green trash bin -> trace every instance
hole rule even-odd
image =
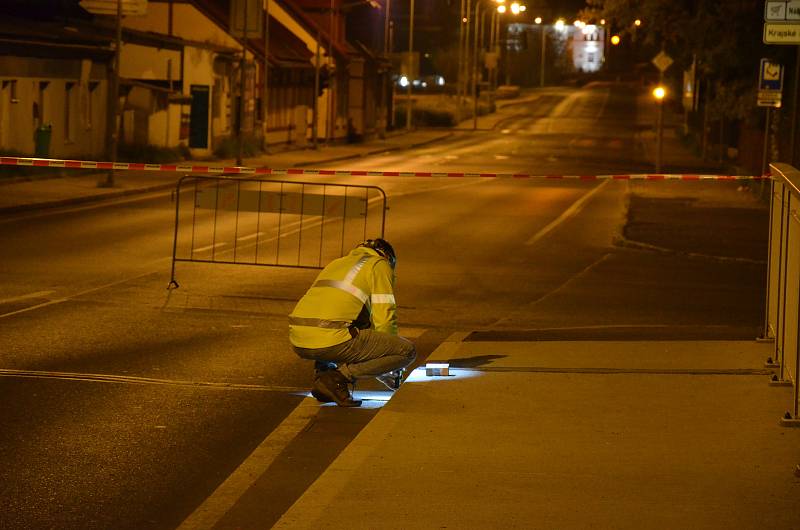
[[[52,132],[52,125],[48,124],[38,127],[35,131],[34,139],[35,141],[35,157],[40,158],[48,158]]]

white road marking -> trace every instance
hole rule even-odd
[[[85,290],[66,297],[50,301],[9,313],[0,314],[0,318],[3,318],[23,313],[56,304],[62,303],[74,298],[96,291],[108,288],[150,275],[155,273],[151,271],[134,276]]]
[[[315,398],[307,397],[289,415],[213,493],[179,526],[178,530],[212,529],[230,509],[271,465],[277,457],[308,424],[321,408]]]
[[[250,235],[237,238],[238,241],[245,241],[247,240],[256,238],[262,235],[264,235],[264,232],[258,232]]]
[[[307,388],[271,385],[261,385],[181,380],[173,380],[121,375],[66,372],[10,369],[0,369],[0,377],[8,377],[42,379],[56,379],[78,381],[125,384],[136,384],[198,387],[233,390],[246,390],[268,392],[306,392]]]
[[[574,203],[556,219],[543,228],[528,240],[524,245],[532,245],[542,238],[561,224],[578,213],[589,199],[610,182],[610,180],[606,180],[594,188],[579,199]]]
[[[217,243],[203,247],[193,249],[193,252],[201,252],[217,248],[221,246],[224,246],[228,243],[222,242],[218,243]]]
[[[5,299],[0,299],[0,304],[7,304],[34,298],[44,298],[55,292],[51,290],[49,291],[41,291],[27,294]]]

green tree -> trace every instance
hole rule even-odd
[[[702,80],[710,98],[709,108],[714,119],[756,119],[755,92],[760,58],[767,57],[786,65],[793,62],[787,46],[766,46],[762,42],[764,0],[615,0],[587,0],[586,8],[581,13],[583,17],[596,20],[604,17],[615,31],[619,31],[623,38],[636,39],[639,61],[648,61],[662,48],[676,61],[666,74],[677,81],[685,70],[696,60],[698,76]],[[642,20],[641,26],[634,26],[635,19]]]

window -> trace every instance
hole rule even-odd
[[[92,129],[94,118],[94,114],[93,110],[95,102],[97,91],[99,84],[98,82],[90,82],[88,86],[88,92],[86,101],[84,107],[84,118],[86,131]]]
[[[5,90],[9,90],[10,103],[18,103],[19,101],[17,95],[17,80],[6,80],[2,82],[2,88]]]
[[[45,117],[47,98],[47,90],[49,86],[49,82],[45,81],[40,81],[38,84],[38,89],[37,100],[34,102],[33,111],[34,128],[38,128],[46,124],[46,115]]]

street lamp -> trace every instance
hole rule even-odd
[[[659,85],[653,89],[652,93],[657,102],[658,106],[657,140],[656,163],[656,174],[661,173],[662,159],[663,133],[663,101],[667,93],[665,86]]]
[[[411,132],[412,126],[412,97],[413,75],[413,42],[414,22],[415,2],[414,0],[410,0],[410,11],[409,34],[409,44],[408,61],[410,70],[409,75],[411,75],[412,79],[407,88],[406,130]]]
[[[611,44],[615,46],[619,44],[621,40],[619,35],[613,35],[610,40],[611,40]]]
[[[540,87],[544,87],[545,81],[545,66],[546,44],[546,26],[540,26],[541,38],[541,42],[540,51],[541,55],[540,60]],[[538,25],[540,25],[542,21],[542,17],[536,17],[535,22]]]

